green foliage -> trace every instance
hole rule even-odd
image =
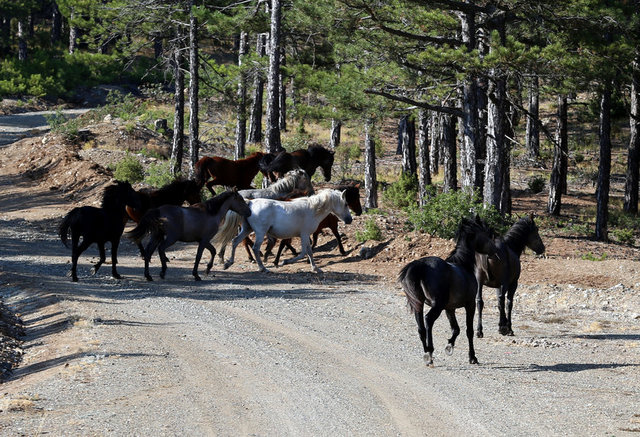
[[[147,169],[146,174],[144,177],[144,183],[152,186],[158,188],[170,183],[175,179],[174,175],[171,173],[172,163],[169,159],[152,163]]]
[[[500,233],[505,231],[506,227],[503,219],[494,207],[487,207],[482,204],[478,191],[472,194],[462,191],[451,191],[431,197],[423,207],[415,206],[408,209],[408,219],[414,229],[444,238],[453,238],[462,219],[475,212],[495,230]]]
[[[123,159],[116,164],[114,174],[114,178],[119,181],[125,181],[133,184],[143,180],[145,176],[143,167],[139,160],[134,155],[127,154]]]
[[[47,122],[51,127],[51,132],[63,135],[66,140],[73,141],[77,138],[79,130],[81,126],[81,121],[77,118],[68,118],[63,114],[61,110],[57,110],[54,115],[44,115]]]
[[[398,181],[390,185],[383,193],[383,199],[388,206],[396,208],[405,208],[415,205],[419,187],[417,175],[402,172]]]
[[[621,228],[619,229],[615,229],[611,232],[616,240],[617,241],[623,244],[632,245],[634,244],[635,240],[634,230],[627,228]]]
[[[374,218],[368,218],[365,223],[364,230],[356,232],[355,237],[358,242],[365,242],[370,240],[381,241],[383,238],[382,232],[376,223]]]
[[[581,259],[591,261],[603,261],[607,259],[607,254],[605,253],[599,256],[596,255],[591,252],[587,252],[586,254],[581,255]]]
[[[527,181],[528,186],[529,190],[530,190],[535,194],[539,193],[543,191],[546,185],[546,183],[545,179],[541,176],[535,176],[531,178]]]

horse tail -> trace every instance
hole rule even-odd
[[[68,238],[69,232],[73,227],[76,222],[77,222],[79,213],[77,208],[75,208],[67,214],[62,221],[59,226],[58,230],[60,238],[63,244],[67,247],[69,247],[68,242]]]
[[[241,224],[243,219],[240,215],[233,211],[229,210],[224,217],[223,221],[220,225],[217,233],[212,237],[212,245],[218,249],[223,248],[238,234],[238,228]]]
[[[156,209],[152,209],[145,214],[135,228],[123,234],[137,243],[138,243],[148,234],[154,234],[164,233],[163,221],[158,210]]]
[[[412,262],[404,266],[398,276],[398,281],[400,282],[407,299],[409,307],[416,313],[420,313],[423,311],[425,299],[425,294],[422,285],[422,277],[424,274],[423,270],[425,266],[418,261],[412,261]]]

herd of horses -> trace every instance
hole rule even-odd
[[[150,281],[149,262],[156,249],[161,263],[160,277],[165,278],[168,259],[165,251],[177,241],[199,243],[191,275],[199,281],[198,267],[205,248],[211,255],[205,273],[211,270],[217,252],[226,269],[234,263],[236,247],[243,241],[250,259],[255,261],[260,271],[266,272],[260,247],[268,239],[264,260],[270,255],[278,239],[280,243],[274,264],[278,265],[282,250],[287,246],[295,256],[282,263],[287,264],[307,256],[313,272],[321,272],[313,260],[313,248],[322,229],[330,228],[336,238],[340,254],[345,255],[338,231],[338,222],[352,223],[352,214],[362,214],[358,184],[314,192],[310,178],[320,166],[326,181],[330,180],[334,153],[320,146],[311,146],[306,149],[274,155],[257,152],[244,159],[230,160],[219,157],[204,157],[196,163],[193,180],[177,180],[157,190],[146,189],[136,190],[127,182],[118,181],[105,188],[101,207],[84,206],[75,208],[66,215],[59,226],[59,235],[66,247],[70,236],[72,254],[71,279],[78,282],[77,265],[79,256],[93,243],[97,243],[100,258],[91,271],[95,274],[105,261],[105,242],[111,242],[112,277],[121,278],[116,269],[118,246],[128,220],[136,222],[135,228],[124,234],[136,243],[144,260],[144,277]],[[476,337],[482,338],[482,286],[497,288],[500,315],[499,334],[514,335],[511,324],[513,300],[520,274],[520,257],[526,247],[540,255],[545,249],[532,215],[519,219],[502,238],[477,216],[462,220],[458,229],[455,248],[446,259],[432,256],[412,261],[401,269],[398,278],[417,323],[426,364],[433,365],[432,325],[444,310],[453,332],[444,351],[451,354],[460,331],[455,314],[456,309],[465,308],[470,363],[478,363],[473,344],[475,311],[479,312]],[[272,183],[265,188],[252,188],[250,184],[259,171]],[[206,186],[214,197],[202,202],[201,190]],[[297,252],[290,243],[295,236],[301,239],[301,252]],[[214,184],[233,188],[216,195]],[[225,248],[231,242],[231,257],[224,261]],[[424,304],[431,307],[425,316]],[[253,242],[249,237],[252,232],[255,236]]]

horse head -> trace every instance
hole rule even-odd
[[[475,252],[492,256],[498,251],[494,241],[495,236],[493,231],[476,213],[475,220],[463,219],[461,226],[462,232],[465,232],[471,247]]]
[[[186,180],[184,187],[184,199],[191,205],[202,202],[201,191],[202,186],[201,186],[194,180]]]
[[[349,207],[347,203],[346,196],[346,190],[341,192],[336,190],[335,191],[340,194],[340,201],[335,203],[334,207],[333,212],[336,216],[346,224],[352,223],[352,218]]]
[[[525,219],[529,222],[529,232],[526,244],[526,246],[533,250],[537,254],[539,255],[545,252],[545,246],[539,234],[538,228],[534,220],[534,214],[530,212],[530,216]]]
[[[251,210],[249,206],[245,200],[238,192],[235,186],[231,193],[230,197],[231,201],[229,209],[237,213],[241,216],[245,218],[251,216]]]

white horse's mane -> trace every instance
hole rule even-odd
[[[299,178],[306,178],[307,182],[309,178],[305,171],[301,169],[295,169],[286,173],[284,177],[280,179],[268,187],[268,189],[274,192],[284,192],[291,191],[295,187],[297,182]]]
[[[317,192],[317,194],[308,197],[309,207],[318,213],[329,202],[332,208],[335,204],[342,201],[342,194],[340,191],[332,189],[322,189]]]

